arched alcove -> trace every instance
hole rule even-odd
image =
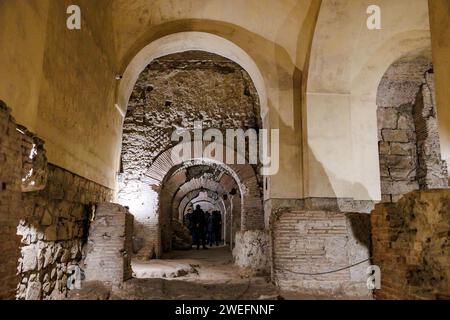
[[[396,202],[405,194],[414,190],[425,189],[444,188],[448,186],[446,163],[441,159],[440,142],[437,125],[437,118],[434,87],[434,74],[430,49],[412,52],[398,59],[390,65],[380,82],[377,94],[377,106],[379,153],[382,202]]]

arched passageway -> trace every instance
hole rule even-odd
[[[223,162],[214,157],[190,155],[180,161],[174,160],[173,155],[182,142],[173,139],[173,133],[184,133],[193,131],[199,122],[202,127],[200,132],[214,128],[226,138],[228,130],[253,130],[257,133],[262,126],[258,92],[249,74],[238,64],[224,57],[203,51],[191,50],[163,56],[152,61],[140,74],[131,94],[124,123],[121,162],[121,170],[118,196],[119,202],[129,206],[135,217],[134,238],[134,252],[139,259],[160,258],[175,248],[185,247],[179,233],[182,229],[186,233],[189,226],[184,216],[188,208],[201,203],[206,208],[218,209],[222,218],[221,240],[232,249],[236,246],[234,256],[243,254],[239,252],[243,239],[240,234],[248,230],[264,230],[264,215],[262,205],[263,194],[262,181],[258,163],[224,164],[228,152],[240,152],[237,143],[223,149]],[[244,158],[248,160],[249,137],[245,142]],[[202,143],[204,149],[209,144]],[[204,197],[203,202],[196,198]]]

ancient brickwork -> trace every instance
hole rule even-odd
[[[341,296],[371,296],[366,284],[367,277],[366,272],[369,262],[362,263],[350,268],[345,267],[367,260],[369,256],[370,231],[369,216],[365,214],[344,214],[339,212],[323,211],[288,211],[278,213],[273,217],[272,242],[272,276],[276,284],[283,290],[300,291],[312,294],[319,294]],[[342,268],[347,268],[340,271],[334,271]]]
[[[133,216],[129,213],[127,209],[117,204],[109,203],[99,203],[96,208],[95,219],[90,225],[88,242],[85,263],[85,267],[86,281],[104,281],[114,285],[120,285],[123,281],[132,277],[131,261],[132,245],[133,223]]]
[[[371,215],[373,252],[373,262],[381,268],[381,290],[376,290],[376,298],[381,299],[450,299],[450,189],[443,190],[431,190],[415,191],[406,195],[397,203],[378,204]]]
[[[72,265],[78,265],[82,257],[82,245],[86,243],[89,219],[89,208],[93,204],[110,200],[112,195],[111,190],[55,166],[49,164],[47,184],[44,189],[36,192],[27,192],[22,194],[22,201],[25,212],[24,218],[17,229],[22,238],[21,256],[18,268],[21,278],[17,293],[17,299],[58,299],[63,297],[67,291],[68,268]]]
[[[4,102],[0,100],[0,245],[1,249],[0,268],[0,299],[14,299],[18,279],[16,275],[17,271],[17,264],[20,254],[20,238],[16,233],[19,221],[23,213],[23,209],[21,205],[21,179],[22,175],[21,168],[22,154],[20,140],[20,134],[16,129],[16,125],[14,120],[10,115],[10,111]]]
[[[445,187],[447,174],[446,165],[441,159],[439,139],[436,118],[436,108],[434,102],[434,88],[431,62],[426,57],[403,58],[392,65],[385,74],[380,84],[377,100],[378,108],[379,153],[382,197],[383,202],[396,202],[405,194],[414,190],[439,187]]]

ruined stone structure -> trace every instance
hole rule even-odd
[[[136,237],[143,238],[143,256],[161,256],[162,251],[170,251],[172,238],[171,219],[178,219],[178,213],[172,214],[179,206],[171,206],[172,202],[182,201],[188,192],[203,189],[208,190],[222,198],[224,194],[228,194],[232,188],[241,189],[238,183],[226,169],[217,164],[205,163],[200,166],[192,163],[183,163],[174,169],[170,167],[170,151],[178,142],[171,139],[173,131],[194,130],[194,121],[201,122],[204,131],[210,128],[219,129],[226,137],[226,129],[256,129],[260,128],[259,100],[254,86],[247,72],[235,63],[220,56],[200,51],[189,51],[159,58],[149,64],[140,75],[132,92],[124,123],[121,163],[121,180],[119,188],[119,202],[127,206],[137,193],[128,194],[130,188],[139,188],[139,185],[148,185],[152,187],[161,188],[158,208],[155,208],[154,213],[145,218],[136,217]],[[256,166],[238,166],[238,175],[255,177],[254,190],[256,201],[261,203],[262,189],[262,181]],[[243,218],[233,213],[234,222],[242,220],[245,225],[244,229],[262,228],[263,211],[259,210],[250,215],[248,211]],[[196,179],[202,179],[201,183],[196,183]],[[217,186],[210,186],[214,180]],[[245,196],[240,193],[237,197]]]
[[[17,233],[22,236],[21,258],[18,266],[22,280],[17,293],[17,298],[24,299],[53,298],[62,298],[67,290],[67,278],[70,274],[69,266],[78,264],[82,258],[82,249],[85,244],[88,233],[90,205],[111,199],[111,191],[55,166],[49,165],[48,170],[48,182],[42,191],[22,193],[22,205],[25,211],[22,219],[17,227]]]
[[[449,253],[450,248],[448,235],[450,230],[449,217],[449,190],[431,190],[427,191],[415,191],[403,197],[397,204],[381,204],[377,205],[371,216],[372,226],[373,257],[375,263],[384,271],[381,280],[381,290],[377,290],[376,294],[377,298],[388,299],[449,299],[450,283]]]
[[[88,241],[84,263],[84,268],[87,281],[103,281],[113,285],[120,285],[124,281],[132,277],[131,260],[132,251],[133,216],[124,208],[117,204],[101,203],[95,209],[93,221],[90,225]]]
[[[382,29],[367,29],[367,0],[224,1],[220,0],[79,0],[81,29],[67,28],[69,0],[25,1],[0,1],[0,60],[0,277],[0,299],[74,299],[86,297],[106,299],[194,298],[235,299],[288,296],[308,297],[390,299],[448,299],[450,295],[449,213],[450,111],[450,4],[448,0],[377,0],[382,12]],[[198,252],[192,244],[197,233],[188,215],[197,206],[221,213],[220,242]],[[244,152],[232,143],[219,151],[210,147],[228,129],[252,132],[243,139]],[[381,269],[381,288],[372,288],[367,268]],[[254,140],[269,152],[253,161],[250,149]],[[198,141],[185,141],[194,131],[203,137]]]
[[[10,115],[10,111],[4,102],[0,100],[0,126],[1,130],[0,149],[1,164],[0,169],[0,181],[1,185],[0,198],[0,214],[1,220],[0,231],[3,251],[0,270],[0,298],[5,299],[14,297],[18,279],[16,275],[17,262],[20,255],[20,237],[16,235],[17,223],[22,215],[22,208],[20,204],[21,190],[22,165],[21,162],[22,157],[20,139],[20,133],[16,131],[16,126],[15,121]]]
[[[434,89],[434,76],[430,59],[425,55],[405,57],[396,62],[389,68],[381,81],[378,91],[378,127],[382,200],[388,202],[396,202],[406,193],[419,189],[448,188],[448,176],[446,164],[441,158],[440,147],[436,117],[436,111]]]

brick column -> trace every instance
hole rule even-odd
[[[90,225],[87,250],[85,261],[85,267],[86,281],[91,281],[95,280],[108,282],[114,285],[119,285],[124,281],[132,277],[131,261],[132,247],[133,221],[133,217],[126,208],[117,204],[109,203],[102,203],[96,206],[95,220]]]

